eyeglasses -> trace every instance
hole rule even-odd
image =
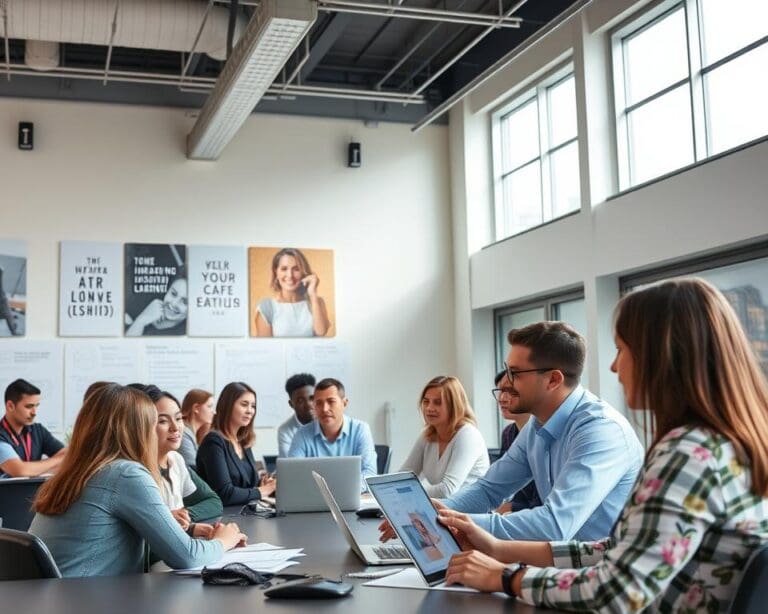
[[[511,370],[508,365],[505,364],[506,373],[510,383],[514,383],[515,379],[521,374],[530,373],[530,372],[543,373],[549,371],[560,370],[556,368],[537,368],[521,370]],[[562,372],[564,376],[568,377],[569,375],[567,372]]]
[[[495,388],[491,390],[492,394],[497,402],[499,402],[504,394],[510,395],[514,392],[512,388],[504,387],[506,388]]]

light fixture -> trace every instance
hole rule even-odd
[[[317,4],[311,0],[263,0],[252,17],[244,33],[227,61],[192,130],[187,138],[187,158],[215,161],[248,117],[317,18]]]

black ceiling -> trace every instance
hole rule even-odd
[[[309,35],[310,55],[299,75],[302,84],[410,93],[421,86],[486,29],[482,26],[321,11]],[[281,96],[263,99],[255,111],[339,117],[372,120],[415,122],[572,5],[579,0],[528,0],[513,14],[523,20],[520,28],[495,29],[424,90],[426,104],[406,106],[398,103]],[[200,108],[205,100],[206,93],[185,91],[176,85],[119,82],[112,79],[105,85],[99,80],[80,80],[60,75],[32,76],[13,74],[9,82],[3,74],[6,63],[5,44],[0,46],[0,96],[66,99]],[[110,70],[147,73],[179,77],[185,57],[179,52],[114,47],[111,54]],[[61,67],[76,69],[104,69],[108,51],[106,46],[61,43]],[[500,0],[401,0],[403,6],[498,15]],[[190,76],[216,78],[224,64],[203,54],[195,54],[188,70]],[[19,69],[24,68],[24,41],[11,39],[8,46],[10,63]],[[301,58],[301,48],[286,66],[286,74],[290,74]],[[247,18],[254,8],[241,5],[237,10]],[[500,3],[506,12],[518,0],[504,0]],[[218,7],[226,7],[226,2],[217,2]],[[389,3],[377,0],[383,7]]]

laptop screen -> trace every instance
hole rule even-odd
[[[413,473],[401,473],[367,478],[369,488],[403,543],[428,584],[433,585],[443,581],[450,558],[455,554],[460,552],[460,548],[448,530],[437,521],[437,514],[421,484]]]

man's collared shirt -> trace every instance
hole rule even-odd
[[[303,425],[298,419],[295,413],[281,424],[277,429],[278,451],[278,457],[284,457],[288,456],[292,441],[296,433]]]
[[[608,536],[634,484],[643,461],[644,451],[628,421],[612,407],[578,385],[544,425],[533,419],[527,423],[509,449],[489,470],[485,476],[444,501],[452,509],[472,514],[476,523],[496,536],[505,539],[544,540],[592,540]],[[487,513],[528,483],[532,478],[543,502],[541,506],[504,515]]]
[[[342,429],[338,437],[332,442],[327,439],[323,433],[319,422],[316,420],[299,428],[294,437],[288,455],[290,457],[360,456],[362,477],[376,476],[377,472],[376,457],[375,449],[369,425],[364,422],[344,415]]]

